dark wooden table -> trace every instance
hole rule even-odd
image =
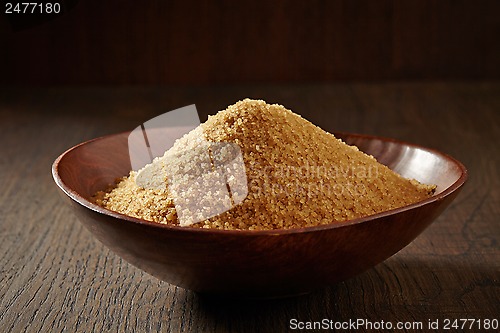
[[[500,105],[500,83],[477,82],[473,83],[425,83],[258,85],[203,87],[117,87],[16,89],[5,87],[0,90],[0,143],[0,332],[162,332],[278,332],[290,329],[290,320],[309,321],[329,320],[344,322],[366,319],[372,322],[421,322],[426,329],[428,322],[438,320],[442,330],[446,319],[500,320],[500,183],[499,179]],[[410,245],[388,260],[352,279],[302,297],[270,301],[248,301],[208,299],[158,280],[129,265],[96,241],[78,221],[58,195],[50,170],[53,160],[67,148],[94,137],[129,130],[151,117],[194,102],[202,115],[213,113],[246,96],[263,98],[270,102],[279,102],[317,124],[332,123],[339,130],[393,137],[442,150],[463,162],[470,170],[470,179],[456,201],[421,235]],[[385,235],[373,235],[383,242]]]

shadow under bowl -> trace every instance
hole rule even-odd
[[[418,236],[454,199],[467,178],[467,171],[461,163],[447,155],[434,150],[390,139],[356,134],[334,133],[337,137],[367,153],[372,155],[380,162],[407,178],[414,178],[424,183],[437,185],[436,193],[430,198],[414,204],[363,218],[322,226],[284,230],[256,231],[235,231],[188,228],[164,225],[131,217],[101,208],[90,201],[93,194],[106,188],[118,178],[128,174],[131,168],[128,151],[128,132],[95,139],[78,145],[68,150],[56,159],[52,167],[54,180],[78,217],[88,230],[99,240],[122,258],[150,274],[169,283],[198,292],[234,297],[267,298],[282,297],[301,294],[345,280],[374,266],[396,253]]]

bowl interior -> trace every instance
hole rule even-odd
[[[131,164],[128,152],[128,133],[121,133],[95,139],[81,144],[69,150],[60,157],[54,165],[54,178],[62,190],[85,206],[95,208],[96,206],[87,201],[98,191],[105,189],[118,178],[128,175],[131,169]],[[438,185],[434,197],[443,195],[453,190],[452,186],[459,187],[466,179],[466,169],[461,163],[443,153],[430,149],[390,139],[355,134],[341,133],[334,133],[336,137],[351,145],[357,146],[360,150],[373,156],[381,163],[405,177],[417,180],[422,183]]]
[[[415,179],[422,183],[437,185],[434,195],[439,195],[449,188],[462,177],[466,175],[465,167],[461,163],[447,155],[434,150],[394,140],[368,136],[357,135],[342,133],[337,133],[336,136],[340,138],[350,145],[354,145],[364,152],[374,156],[378,161],[406,178]]]

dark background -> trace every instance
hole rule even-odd
[[[500,0],[417,0],[247,1],[158,1],[97,1],[62,1],[67,13],[51,20],[25,29],[19,18],[0,14],[0,85],[136,85],[237,83],[327,81],[426,80],[500,79]]]

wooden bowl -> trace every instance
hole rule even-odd
[[[329,225],[288,230],[258,231],[231,231],[177,227],[159,224],[127,216],[104,209],[90,202],[91,196],[99,190],[103,190],[117,178],[128,174],[131,167],[128,152],[127,139],[129,132],[94,139],[73,147],[57,158],[52,167],[54,180],[80,220],[95,237],[125,260],[154,276],[169,283],[198,292],[237,297],[280,297],[300,294],[347,279],[372,267],[401,250],[423,231],[454,199],[467,178],[467,170],[461,163],[449,156],[434,150],[390,139],[363,135],[340,133],[334,134],[349,144],[354,144],[363,151],[374,156],[382,163],[406,177],[414,178],[422,182],[437,185],[437,191],[433,197],[412,205],[363,218]]]

